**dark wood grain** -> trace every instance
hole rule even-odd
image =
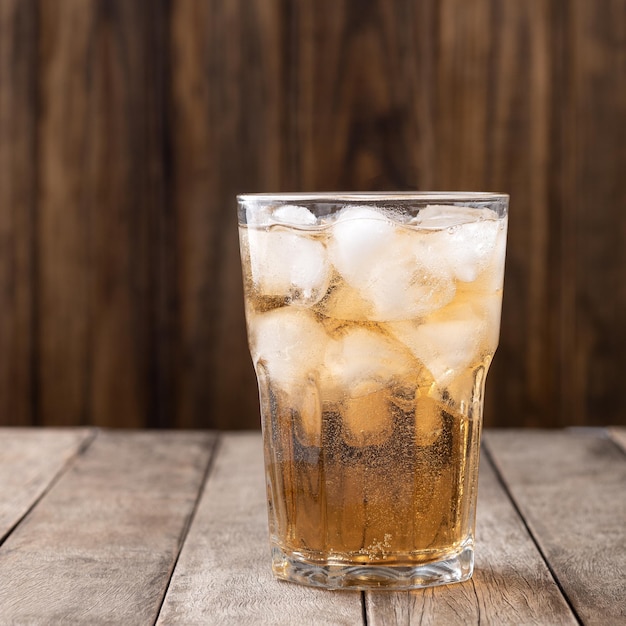
[[[418,171],[420,155],[428,161],[432,147],[427,139],[422,145],[421,132],[428,133],[428,121],[432,121],[432,46],[435,15],[432,3],[386,2],[379,0],[365,3],[351,2],[291,3],[288,46],[285,52],[289,64],[285,88],[291,99],[286,113],[290,132],[287,150],[290,158],[286,170],[291,173],[284,184],[303,190],[374,189],[404,189],[433,185],[430,163],[423,171]]]
[[[178,260],[175,288],[179,309],[176,317],[178,366],[176,371],[177,391],[175,424],[183,426],[199,425],[256,427],[259,422],[255,380],[246,342],[235,198],[238,192],[280,188],[282,77],[282,26],[279,2],[265,0],[222,2],[192,1],[172,4],[171,25],[171,74],[172,200],[176,223],[175,249]]]
[[[40,414],[42,423],[96,423],[105,425],[134,426],[144,424],[150,408],[158,409],[151,400],[159,380],[151,377],[155,320],[151,277],[156,270],[151,251],[159,242],[152,230],[152,214],[159,215],[163,152],[159,112],[165,97],[159,87],[159,43],[153,32],[157,3],[121,2],[69,2],[41,3],[40,64],[40,89],[42,113],[40,121],[39,257],[40,349],[39,371],[41,388]]]
[[[621,391],[621,373],[626,370],[626,217],[626,178],[622,174],[626,151],[626,0],[531,0],[523,3],[492,0],[367,0],[154,1],[2,0],[0,7],[0,341],[0,424],[92,424],[121,426],[250,427],[258,424],[257,391],[245,336],[234,197],[237,192],[354,189],[491,189],[512,194],[501,342],[487,382],[486,423],[492,425],[626,424],[626,397]]]
[[[487,381],[485,420],[487,425],[522,423],[527,426],[557,425],[561,419],[555,387],[557,380],[558,333],[554,334],[554,312],[558,304],[558,290],[550,288],[550,268],[556,264],[552,251],[559,233],[550,229],[549,162],[551,151],[551,102],[554,95],[554,63],[553,42],[558,26],[550,10],[553,3],[541,0],[527,2],[491,2],[489,10],[490,40],[489,59],[483,67],[489,67],[488,85],[474,84],[473,91],[456,95],[454,83],[442,98],[454,101],[456,96],[466,102],[473,102],[485,90],[488,95],[484,104],[488,117],[485,130],[485,152],[486,168],[482,177],[467,181],[468,185],[507,190],[511,196],[500,345]],[[448,170],[442,186],[453,186],[462,173]],[[461,159],[470,152],[466,150],[453,150]],[[466,64],[466,74],[473,75],[471,67]],[[509,25],[501,29],[498,24]]]
[[[623,493],[626,480],[626,456],[601,429],[583,429],[579,431],[493,431],[486,434],[486,445],[510,493],[574,609],[585,625],[626,624],[626,606],[624,602],[626,571],[626,500]]]
[[[54,486],[0,548],[0,614],[4,623],[13,624],[139,624],[154,623],[201,487],[212,449],[213,436],[207,433],[128,433],[102,432],[89,449]]]
[[[216,623],[226,625],[271,624],[275,626],[298,624],[309,625],[322,624],[351,626],[362,623],[361,596],[359,592],[331,592],[278,581],[272,576],[267,523],[267,503],[264,479],[262,442],[259,434],[222,434],[207,484],[168,590],[158,622],[161,626]]]
[[[37,423],[37,408],[38,392],[35,373],[36,353],[35,327],[37,312],[37,302],[35,298],[35,240],[36,216],[35,212],[37,164],[36,134],[38,112],[36,99],[37,71],[37,21],[35,0],[3,0],[0,4],[0,356],[0,425],[29,425]]]
[[[622,372],[626,370],[626,329],[623,322],[626,312],[626,252],[623,244],[626,231],[626,213],[616,208],[626,206],[626,186],[622,172],[626,158],[626,90],[614,87],[626,76],[626,1],[611,0],[589,3],[584,0],[565,3],[564,21],[566,41],[563,61],[567,87],[563,95],[562,135],[565,147],[562,166],[561,229],[564,236],[561,253],[561,280],[565,290],[563,302],[561,402],[560,407],[570,424],[598,425],[624,423],[626,413],[623,398]]]

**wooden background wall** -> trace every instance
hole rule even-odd
[[[626,424],[626,0],[0,0],[0,424],[95,424],[108,426],[249,427],[258,423],[255,382],[245,340],[234,197],[240,191],[451,189],[507,191],[512,198],[501,345],[488,379],[486,421],[490,425]]]

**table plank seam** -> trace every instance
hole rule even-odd
[[[360,595],[362,614],[362,618],[363,626],[368,626],[367,606],[366,597],[366,592],[361,590]]]
[[[183,527],[176,555],[169,573],[168,579],[163,591],[160,603],[153,622],[153,626],[156,626],[160,618],[181,554],[197,513],[209,477],[218,453],[219,447],[221,440],[221,433],[215,432],[215,438],[211,446],[210,452],[202,478],[198,487],[198,492],[193,506],[186,522]]]
[[[519,517],[530,538],[551,575],[553,580],[570,610],[574,618],[580,626],[584,626],[584,622],[576,610],[573,604],[539,542],[536,536],[530,527],[523,513],[505,479],[503,474],[492,453],[487,442],[483,440],[481,448],[483,454],[487,459],[493,469],[496,477]]]
[[[0,536],[0,546],[1,548],[13,533],[24,521],[54,487],[59,481],[76,462],[82,456],[83,456],[95,440],[100,432],[100,428],[92,428],[88,430],[84,440],[79,445],[74,453],[67,459],[41,492],[30,504],[24,512],[4,534]]]

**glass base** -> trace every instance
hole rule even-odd
[[[413,566],[390,566],[361,564],[355,565],[321,564],[309,562],[303,558],[285,554],[279,547],[272,547],[272,567],[275,576],[280,579],[310,586],[328,589],[375,590],[408,590],[467,581],[472,576],[474,565],[474,551],[471,545],[452,555],[441,560]]]

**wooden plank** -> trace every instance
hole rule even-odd
[[[83,209],[88,217],[86,233],[89,246],[90,274],[90,307],[88,311],[90,372],[88,409],[94,424],[115,427],[165,426],[171,418],[171,403],[167,401],[171,388],[162,370],[168,366],[153,338],[167,336],[168,329],[160,325],[160,292],[163,255],[163,215],[167,214],[164,135],[166,100],[164,80],[166,69],[164,45],[166,0],[108,0],[92,3],[98,6],[96,29],[89,40],[88,70],[84,77],[85,82],[74,86],[88,97],[86,168],[82,175]],[[76,171],[76,164],[68,164],[70,174]]]
[[[257,434],[225,434],[221,440],[214,464],[195,518],[172,579],[158,623],[163,626],[213,623],[239,625],[270,624],[274,626],[300,624],[339,624],[352,625],[361,623],[362,613],[359,592],[330,592],[278,581],[271,574],[261,436]]]
[[[288,123],[285,170],[294,190],[359,190],[423,188],[433,185],[433,137],[431,132],[435,103],[432,77],[435,30],[434,2],[390,2],[375,0],[365,3],[358,0],[322,0],[315,3],[291,2],[285,53],[289,60],[284,87],[290,101],[285,113]]]
[[[0,425],[30,425],[36,418],[37,391],[34,374],[36,304],[33,299],[35,288],[34,268],[36,255],[36,135],[37,107],[35,98],[37,73],[36,56],[37,9],[35,0],[3,0],[0,4],[0,302],[0,411]]]
[[[626,428],[610,427],[608,431],[612,439],[626,452]]]
[[[560,592],[540,554],[500,483],[489,460],[483,455],[480,468],[476,544],[476,566],[472,580],[465,583],[408,592],[387,593],[370,591],[366,595],[367,623],[372,626],[391,624],[440,624],[453,625],[490,624],[578,624]]]
[[[176,379],[177,395],[176,423],[185,427],[259,427],[257,389],[246,339],[235,196],[239,192],[279,190],[281,183],[282,112],[286,96],[283,65],[283,3],[273,0],[190,0],[172,3],[170,29],[172,125],[171,130],[172,208],[175,224],[175,239],[164,253],[169,260],[175,248],[178,261],[175,275],[170,277],[170,288],[179,307],[169,313],[175,315],[175,352],[179,357]]]
[[[0,614],[6,623],[51,624],[57,623],[92,624],[106,623],[127,624],[153,624],[199,494],[215,438],[209,433],[103,432],[0,548]]]
[[[89,411],[90,360],[88,339],[89,335],[90,249],[88,204],[92,195],[84,186],[85,139],[91,137],[87,130],[90,119],[85,81],[90,74],[88,52],[97,17],[96,3],[68,2],[60,3],[39,2],[40,22],[39,35],[39,93],[41,108],[38,124],[38,241],[37,294],[40,311],[40,324],[37,349],[39,355],[38,370],[41,416],[43,425],[79,425]]]
[[[91,2],[68,0],[60,3],[40,2],[39,57],[41,116],[39,121],[38,298],[41,313],[38,341],[41,420],[45,424],[97,424],[103,426],[145,427],[147,416],[161,424],[162,404],[157,396],[165,386],[160,374],[154,338],[163,336],[153,314],[161,258],[156,254],[158,221],[164,210],[163,131],[165,100],[162,78],[164,74],[161,15],[165,10],[163,1],[146,3],[122,0]]]
[[[623,392],[623,373],[626,369],[626,328],[623,322],[626,316],[626,250],[623,244],[626,227],[626,212],[615,208],[626,206],[626,179],[623,175],[623,165],[626,161],[626,83],[622,79],[626,74],[626,2],[622,0],[572,0],[560,3],[564,8],[561,20],[564,31],[563,59],[566,84],[561,97],[555,104],[555,114],[564,126],[563,167],[556,170],[562,194],[557,210],[561,216],[560,230],[563,235],[561,246],[561,273],[554,272],[555,287],[564,293],[561,329],[563,351],[559,356],[563,369],[560,404],[563,424],[603,426],[607,424],[625,424],[626,396]]]
[[[68,463],[91,439],[96,433],[86,429],[64,430],[0,428],[0,511],[0,543],[52,483],[66,468]]]
[[[437,116],[437,122],[448,140],[447,149],[440,152],[439,188],[456,188],[462,175],[466,185],[507,192],[511,195],[500,345],[489,372],[484,414],[486,426],[512,424],[531,426],[550,423],[557,424],[556,395],[554,391],[556,363],[550,363],[551,356],[557,352],[558,333],[551,332],[559,291],[550,287],[550,268],[554,267],[552,239],[556,233],[550,231],[549,167],[552,84],[554,72],[552,42],[557,25],[551,13],[552,0],[533,0],[529,2],[489,2],[488,19],[481,24],[466,18],[472,11],[472,3],[455,0],[448,7],[447,20],[455,26],[445,26],[448,36],[439,43],[446,65],[453,74],[446,81],[444,72],[436,72],[440,98],[446,103],[445,112]],[[472,79],[475,61],[466,52],[483,40],[482,30],[488,31],[489,61],[479,67],[489,70],[486,78],[480,74]],[[483,146],[485,162],[482,176],[470,178],[462,171],[466,161],[474,159],[472,143]],[[484,92],[488,111],[483,138],[477,126],[470,123],[468,116],[475,115],[476,101]],[[455,135],[465,133],[467,144],[455,147]],[[464,112],[461,118],[453,118],[453,108]],[[458,86],[455,72],[462,72],[464,79]],[[458,158],[446,162],[451,150]]]
[[[626,457],[604,434],[604,430],[589,430],[560,432],[540,431],[493,431],[486,434],[486,445],[513,498],[574,609],[585,624],[626,624],[625,586],[626,568],[626,500],[623,493],[626,482]]]

